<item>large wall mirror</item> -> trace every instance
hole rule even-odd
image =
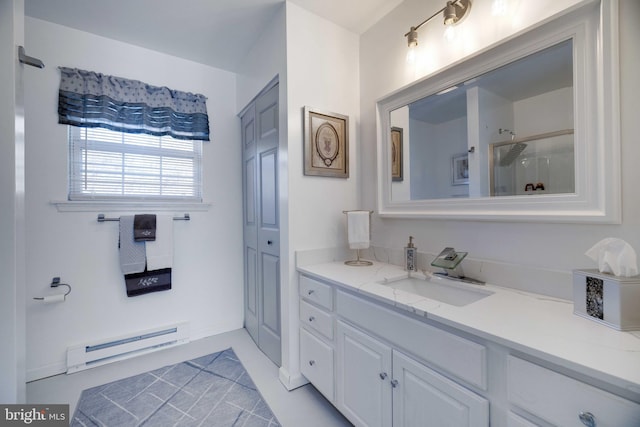
[[[617,1],[586,1],[565,14],[389,95],[378,102],[378,205],[381,215],[408,217],[420,216],[471,219],[496,219],[538,221],[620,223],[619,124],[617,66]]]

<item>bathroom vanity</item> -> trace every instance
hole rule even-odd
[[[409,274],[399,266],[376,262],[371,266],[353,268],[340,261],[298,266],[300,303],[300,362],[302,374],[355,425],[368,426],[585,426],[640,427],[640,334],[618,331],[574,315],[571,301],[490,285],[466,285],[440,278],[436,285],[457,288],[463,295],[478,293],[475,297],[446,299],[452,297],[447,292],[421,295],[405,284],[426,278],[418,274],[408,281]]]
[[[515,287],[463,284],[445,279],[427,280],[396,265],[377,262],[367,267],[348,267],[341,261],[301,262],[298,254],[300,372],[356,426],[483,426],[640,427],[640,332],[622,332],[573,314],[573,301],[514,289],[527,280],[525,271],[499,278]],[[618,63],[618,1],[585,0],[544,22],[382,97],[376,102],[377,148],[377,213],[382,218],[401,218],[617,224],[621,222]],[[562,288],[540,276],[530,289]],[[558,74],[541,66],[551,63]]]

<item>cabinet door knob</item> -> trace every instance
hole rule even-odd
[[[391,386],[394,388],[396,388],[398,385],[400,383],[396,380],[394,379],[390,381]]]
[[[272,240],[268,240],[267,243],[267,245],[272,245],[273,243],[273,241]]]
[[[381,380],[385,380],[387,377],[388,376],[386,372],[383,372],[379,374],[379,376]]]
[[[592,413],[588,412],[580,412],[578,416],[579,419],[585,426],[590,427],[596,427],[596,423],[595,418]]]
[[[314,361],[316,360],[310,360],[309,363],[310,366],[314,366],[316,362]]]
[[[312,289],[308,291],[308,295],[312,295],[315,291]]]
[[[316,319],[315,318],[314,316],[310,316],[308,320],[310,321],[308,322],[312,322]]]

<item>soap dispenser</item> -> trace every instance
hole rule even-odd
[[[409,236],[409,241],[407,245],[404,249],[405,253],[405,270],[408,271],[414,271],[414,272],[418,270],[417,265],[417,249],[413,242],[413,236]]]

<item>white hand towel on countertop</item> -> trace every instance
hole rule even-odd
[[[370,243],[369,221],[370,217],[369,211],[347,211],[347,223],[349,247],[352,249],[365,249],[369,247]]]
[[[173,256],[173,217],[166,215],[158,215],[156,219],[156,237],[155,241],[148,241],[144,242],[146,246],[146,254],[147,270],[151,271],[168,268],[172,268]]]

